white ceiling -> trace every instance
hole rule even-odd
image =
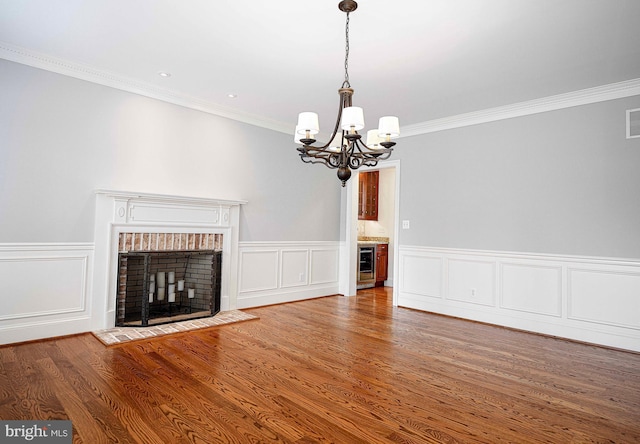
[[[338,0],[182,0],[0,0],[0,42],[4,42],[4,54],[28,54],[33,61],[44,55],[131,82],[191,100],[278,122],[285,128],[293,128],[299,111],[318,111],[321,126],[328,131],[335,121],[339,89],[344,77],[344,38],[345,14],[337,9]],[[349,74],[354,93],[354,105],[363,106],[369,129],[376,125],[378,117],[389,114],[398,115],[402,126],[604,85],[640,78],[640,0],[360,0],[358,9],[351,14]],[[171,72],[170,78],[160,78],[159,71]],[[227,98],[228,93],[238,94],[236,99]]]

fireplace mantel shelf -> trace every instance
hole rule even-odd
[[[109,190],[97,189],[95,193],[119,199],[146,201],[152,201],[164,203],[198,205],[205,205],[236,206],[249,203],[244,200],[238,200],[218,199],[198,197],[193,197],[173,195],[133,192],[114,190]]]

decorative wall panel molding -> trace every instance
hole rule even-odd
[[[330,284],[338,282],[339,278],[339,251],[335,248],[312,248],[310,251],[311,260],[310,265],[311,274],[310,279],[310,284]]]
[[[510,252],[467,250],[429,247],[401,246],[399,250],[400,265],[399,274],[398,305],[406,307],[586,342],[636,351],[640,351],[640,260],[534,254]]]
[[[568,271],[568,317],[572,319],[596,323],[613,325],[633,329],[640,330],[640,269],[627,268],[615,270],[592,268],[594,269],[576,268],[570,267]]]
[[[405,294],[412,294],[418,296],[424,296],[434,298],[443,298],[442,274],[443,266],[443,259],[440,257],[435,257],[425,252],[424,254],[418,251],[412,253],[408,252],[400,257],[400,291]],[[422,274],[422,279],[415,278]]]
[[[0,244],[0,282],[4,282],[2,292],[6,297],[0,308],[0,343],[18,342],[87,331],[90,324],[91,314],[90,282],[93,269],[93,244],[73,243],[71,244]]]
[[[279,271],[281,282],[281,287],[285,288],[292,287],[298,287],[308,285],[309,279],[310,250],[306,249],[285,249],[281,251],[282,265]]]
[[[505,309],[522,311],[540,315],[555,316],[561,316],[561,295],[562,271],[561,267],[544,266],[500,261],[501,290],[500,307]]]
[[[479,260],[447,259],[447,299],[474,304],[489,306],[495,305],[496,299],[496,265],[494,261]]]
[[[247,251],[240,250],[240,270],[246,270],[246,272],[240,274],[240,279],[239,292],[242,293],[260,291],[274,290],[278,288],[279,250],[261,250]]]
[[[307,299],[337,294],[339,283],[339,259],[340,243],[336,242],[240,242],[239,248],[241,257],[239,274],[240,286],[237,303],[237,308],[247,308]]]

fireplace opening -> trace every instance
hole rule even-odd
[[[200,250],[199,251],[165,252],[132,252],[119,254],[120,277],[116,326],[147,326],[212,316],[220,312],[221,290],[221,273],[222,251]]]

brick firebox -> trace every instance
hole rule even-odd
[[[118,245],[118,256],[119,262],[116,326],[142,326],[215,315],[220,309],[222,247],[222,234],[204,233],[150,233],[124,232],[119,234]],[[156,286],[161,284],[154,278],[161,273],[165,279],[171,274],[173,282],[165,282],[162,291]],[[173,295],[169,294],[169,287],[174,290]]]

